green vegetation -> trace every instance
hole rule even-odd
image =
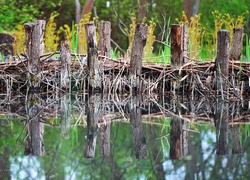
[[[205,2],[200,2],[198,14],[196,14],[189,19],[182,11],[183,1],[179,0],[162,1],[157,0],[152,3],[147,3],[145,6],[146,17],[141,20],[137,19],[139,6],[136,0],[131,1],[127,0],[123,1],[99,1],[95,3],[91,13],[85,15],[81,20],[79,24],[75,24],[75,5],[73,1],[56,0],[42,1],[37,2],[33,0],[9,1],[0,0],[0,32],[7,32],[16,36],[15,53],[16,55],[24,50],[23,42],[24,44],[22,24],[25,22],[35,21],[37,19],[44,19],[47,21],[45,37],[46,48],[46,52],[57,50],[60,39],[65,40],[70,42],[72,51],[82,53],[86,53],[86,44],[84,23],[89,22],[92,18],[95,23],[103,20],[112,22],[112,30],[111,34],[112,38],[127,54],[131,54],[131,50],[136,23],[140,22],[148,24],[149,28],[148,40],[145,49],[144,56],[145,62],[170,62],[170,56],[169,41],[167,32],[170,24],[183,23],[189,26],[190,47],[189,45],[190,58],[196,60],[211,60],[215,57],[216,47],[217,31],[225,28],[232,32],[232,27],[242,27],[246,26],[246,18],[248,15],[250,0],[238,1],[234,0],[224,1],[217,1],[209,0]],[[80,4],[83,6],[86,1],[80,0]],[[248,28],[245,28],[245,33],[249,35]],[[168,18],[168,22],[164,21]],[[112,46],[115,50],[115,45]]]

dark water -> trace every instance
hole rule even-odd
[[[250,142],[249,107],[248,102],[224,102],[220,100],[203,98],[191,99],[180,97],[144,95],[129,97],[95,95],[91,96],[85,95],[74,94],[61,96],[57,94],[32,94],[26,97],[22,96],[9,99],[1,96],[0,135],[0,179],[139,179],[248,179],[250,175]]]

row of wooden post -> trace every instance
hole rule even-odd
[[[98,50],[100,53],[101,57],[110,58],[110,37],[111,27],[110,22],[100,22],[100,38],[99,45],[97,48],[96,31],[94,23],[85,23],[88,55],[87,53],[87,60],[89,75],[89,87],[91,91],[99,91],[103,89],[102,85],[103,65],[99,60]],[[43,37],[45,26],[45,20],[39,20],[33,23],[25,23],[24,25],[26,32],[26,41],[28,61],[28,83],[30,88],[35,89],[39,89],[41,78],[40,56],[44,53],[44,46]],[[216,74],[217,82],[216,80],[217,93],[223,93],[225,80],[228,78],[228,70],[229,58],[239,60],[241,54],[243,29],[239,28],[234,29],[232,48],[230,53],[229,50],[229,31],[225,30],[218,31],[216,66]],[[142,61],[143,49],[147,41],[148,27],[144,24],[137,24],[134,37],[130,63],[130,73],[129,77],[131,84],[131,92],[141,92],[141,83]],[[188,30],[187,26],[181,25],[171,25],[170,29],[171,31],[170,37],[171,39],[171,67],[173,70],[178,69],[188,60]],[[70,77],[71,69],[70,71],[71,59],[70,48],[68,43],[63,41],[61,44],[61,80],[60,84],[62,89],[70,91]],[[171,85],[178,89],[175,83]],[[182,76],[180,73],[176,76]]]

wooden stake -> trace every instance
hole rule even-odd
[[[45,26],[45,21],[43,20],[39,20],[35,22],[25,23],[24,25],[26,36],[26,42],[28,61],[28,71],[29,71],[27,76],[28,80],[28,85],[30,89],[34,89],[39,90],[40,88],[41,76],[40,57],[44,52],[44,42],[43,38]]]
[[[223,98],[223,91],[227,91],[227,87],[225,83],[226,82],[225,79],[228,79],[228,75],[229,59],[229,39],[230,35],[229,31],[225,30],[222,30],[218,31],[218,36],[217,49],[216,68],[216,84],[217,95],[220,91]]]
[[[144,47],[146,44],[148,33],[148,26],[144,24],[137,24],[136,27],[134,38],[134,40],[132,50],[130,64],[130,78],[132,90],[132,92],[141,92],[141,88],[140,86],[141,80],[142,62],[142,55]]]
[[[89,74],[89,81],[90,89],[93,91],[100,91],[102,88],[102,80],[100,66],[98,60],[98,55],[97,46],[96,35],[95,26],[93,22],[89,23],[86,23],[85,25],[87,41],[87,45],[88,55],[87,59]]]
[[[243,40],[243,28],[234,28],[233,31],[233,40],[231,49],[230,58],[232,60],[240,60],[242,48]]]
[[[61,51],[60,55],[61,59],[61,84],[60,82],[61,89],[63,89],[68,92],[70,92],[71,88],[71,82],[70,78],[71,70],[71,56],[70,47],[68,42],[62,41],[61,44]]]

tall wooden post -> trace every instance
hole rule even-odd
[[[171,43],[171,69],[173,70],[177,70],[188,60],[186,60],[188,57],[188,30],[187,26],[176,24],[174,24],[170,26],[170,31],[171,31],[170,35]],[[178,80],[183,76],[182,72],[176,71],[174,74],[175,78],[171,80],[171,84],[172,90],[174,93],[175,95],[175,91],[179,89],[181,86],[181,82]]]
[[[40,88],[41,76],[40,57],[44,52],[44,42],[43,38],[45,26],[45,21],[43,20],[38,20],[38,21],[26,23],[24,25],[26,36],[26,42],[28,61],[28,71],[29,71],[27,76],[28,80],[28,85],[30,89],[34,89],[39,90]]]
[[[86,23],[85,25],[87,41],[87,48],[88,54],[87,61],[89,73],[89,81],[90,89],[93,91],[100,91],[102,88],[102,80],[100,66],[98,60],[98,53],[97,48],[96,33],[95,26],[93,22],[89,23]]]
[[[181,67],[186,61],[188,54],[188,31],[187,26],[177,24],[173,24],[170,26],[171,34],[170,32],[171,44],[171,69],[177,69]]]
[[[100,31],[99,36],[100,34],[99,47],[100,55],[103,56],[110,57],[110,53],[111,49],[110,42],[111,38],[110,40],[111,32],[111,26],[110,22],[106,21],[102,22],[100,22],[99,25]]]
[[[218,95],[220,91],[223,99],[224,99],[224,94],[223,96],[224,91],[227,91],[226,81],[224,80],[228,79],[228,75],[229,59],[229,39],[230,35],[229,31],[225,30],[221,30],[219,31],[218,32],[218,38],[217,49],[216,68],[216,85],[217,95]]]
[[[233,60],[240,60],[242,48],[243,42],[243,28],[234,28],[233,31],[233,39],[230,55],[230,59]]]
[[[61,44],[61,51],[60,55],[61,59],[61,81],[60,85],[61,89],[63,89],[69,92],[70,92],[71,88],[71,82],[70,78],[71,70],[71,56],[70,47],[68,42],[62,41]]]
[[[142,55],[144,47],[146,44],[148,33],[148,26],[144,24],[137,24],[136,26],[133,44],[132,49],[130,64],[130,78],[132,90],[134,92],[140,92],[141,90],[140,84],[141,82],[142,61]]]

